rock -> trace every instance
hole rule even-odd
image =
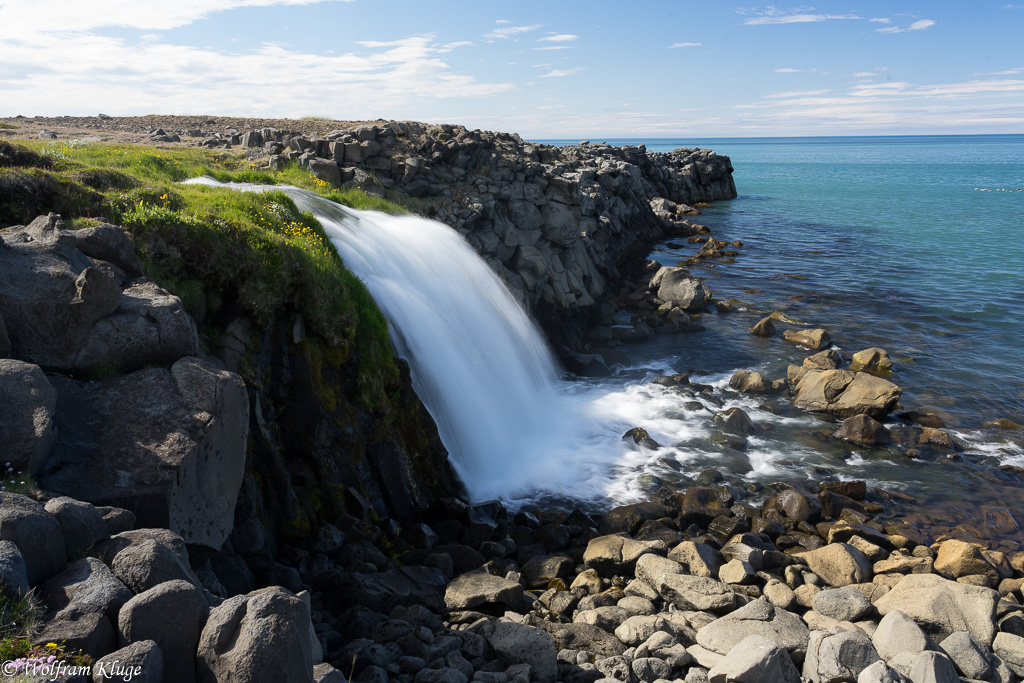
[[[609,633],[613,632],[623,623],[633,615],[626,609],[613,605],[605,605],[590,609],[579,608],[574,615],[573,622],[595,626]]]
[[[44,506],[23,495],[0,492],[0,540],[15,543],[24,561],[26,576],[29,584],[34,586],[55,574],[63,568],[67,559],[62,530],[59,522],[45,510]]]
[[[850,417],[844,420],[841,426],[834,432],[833,436],[862,446],[875,446],[889,444],[892,438],[889,430],[880,423],[867,415],[863,414]]]
[[[960,683],[960,679],[952,662],[946,655],[937,652],[927,651],[918,655],[908,676],[913,683]]]
[[[152,640],[143,640],[129,645],[99,658],[92,666],[92,683],[107,683],[111,680],[133,681],[137,683],[160,683],[163,679],[163,657],[159,646]]]
[[[63,229],[58,215],[37,218],[29,227],[7,230],[4,238],[9,248],[0,251],[0,311],[11,337],[12,354],[50,370],[83,373],[112,366],[131,371],[152,364],[166,364],[199,351],[195,326],[178,299],[144,278],[128,282],[129,275],[116,266],[89,258],[81,249],[118,258],[123,249],[123,237],[103,249],[95,246],[117,228],[94,232],[81,240]]]
[[[62,571],[39,586],[39,598],[47,607],[49,613],[59,615],[67,610],[77,614],[88,612],[99,612],[106,616],[111,626],[117,623],[119,611],[127,601],[133,597],[132,593],[110,570],[105,564],[95,558],[87,557],[70,564]]]
[[[1019,636],[1003,632],[996,634],[992,645],[992,649],[995,655],[1001,659],[1016,675],[1024,677],[1024,637]]]
[[[190,583],[176,580],[167,582],[134,597],[123,606],[119,614],[118,627],[122,646],[145,640],[155,641],[164,657],[165,679],[190,683],[196,681],[196,652],[201,632],[209,614],[209,606],[202,592]],[[174,615],[174,619],[168,619],[168,615]]]
[[[723,562],[721,557],[711,546],[701,543],[696,543],[692,541],[684,541],[670,551],[668,558],[679,562],[686,566],[691,575],[703,577],[717,577]]]
[[[10,541],[0,539],[0,595],[5,595],[12,598],[26,594],[31,588],[28,581],[25,562],[17,545]]]
[[[516,581],[492,575],[482,571],[474,571],[460,576],[448,584],[444,597],[445,605],[450,609],[470,609],[487,604],[504,604],[514,611],[521,610],[523,599],[523,586]]]
[[[672,673],[672,667],[661,659],[654,657],[634,659],[631,665],[632,670],[635,676],[641,681],[647,683],[652,683],[658,680],[668,680]]]
[[[776,502],[786,516],[795,522],[814,522],[819,518],[822,508],[819,500],[814,495],[802,488],[794,486],[786,489],[777,496]]]
[[[719,426],[726,432],[742,436],[748,435],[754,431],[754,426],[752,421],[745,411],[738,407],[731,407],[731,408],[715,413],[712,419],[713,423]]]
[[[56,403],[56,392],[39,366],[12,359],[0,358],[0,405],[4,405],[4,416],[0,423],[0,443],[4,444],[4,460],[15,471],[34,476],[48,459],[56,441],[54,415]]]
[[[755,324],[751,330],[751,334],[762,337],[771,337],[776,333],[776,329],[772,321],[771,317],[765,317]]]
[[[648,433],[645,429],[638,427],[634,427],[629,430],[622,436],[622,440],[627,441],[631,440],[635,444],[653,450],[658,450],[661,446],[657,441],[650,437]]]
[[[170,528],[182,535],[187,542],[220,549],[233,528],[234,510],[242,480],[248,440],[249,411],[246,387],[239,376],[196,358],[182,358],[168,370],[152,368],[98,383],[86,383],[64,378],[58,380],[58,425],[62,436],[47,468],[39,474],[40,485],[78,500],[114,505],[134,511],[142,526]]]
[[[310,617],[308,609],[301,599],[281,587],[272,586],[245,595],[230,598],[211,612],[199,638],[198,651],[198,680],[203,681],[236,681],[240,683],[269,680],[291,682],[310,681],[313,669],[312,651],[309,637]]]
[[[585,567],[595,569],[600,575],[629,574],[634,573],[637,560],[644,554],[660,551],[664,552],[664,544],[656,541],[644,542],[636,541],[623,534],[613,534],[594,538],[589,541],[583,556]]]
[[[985,559],[980,549],[973,545],[957,539],[951,539],[940,543],[934,563],[934,571],[950,580],[965,576],[983,574],[988,576],[994,581],[998,581],[1000,577],[993,566]]]
[[[856,680],[862,671],[872,664],[880,660],[879,655],[872,643],[863,633],[855,630],[845,631],[840,626],[827,631],[815,631],[811,632],[803,667],[803,675],[815,683],[830,683]]]
[[[663,267],[652,281],[658,281],[657,295],[669,307],[677,307],[687,311],[694,312],[703,310],[705,303],[705,292],[699,281],[691,277],[686,269],[675,267]]]
[[[636,577],[650,587],[657,591],[664,576],[671,574],[686,574],[684,566],[676,561],[651,553],[642,556],[637,560],[634,573]]]
[[[849,544],[841,543],[833,543],[818,549],[804,553],[799,556],[805,560],[813,572],[819,576],[828,584],[835,587],[843,587],[851,584],[862,583],[870,581],[872,576],[872,564],[862,552]]]
[[[878,661],[866,668],[861,672],[857,679],[857,683],[909,683],[911,682],[902,675],[882,661]]]
[[[109,535],[113,535],[128,531],[135,529],[136,517],[131,511],[120,508],[108,506],[101,506],[96,509],[101,514]]]
[[[874,373],[887,374],[891,372],[893,364],[886,350],[876,347],[872,347],[856,352],[852,357],[850,365],[851,370],[857,372],[861,371]]]
[[[735,594],[723,583],[708,578],[677,574],[667,574],[662,576],[658,591],[663,598],[681,610],[691,610],[720,612],[728,612],[735,608],[736,602]]]
[[[308,161],[308,167],[311,174],[320,180],[325,182],[332,187],[339,187],[342,181],[340,169],[334,161],[313,158]]]
[[[819,328],[814,329],[786,330],[782,333],[785,340],[817,351],[825,348],[831,346],[832,341],[826,330]]]
[[[965,442],[952,435],[947,429],[928,427],[922,427],[918,439],[918,445],[936,447],[953,451],[962,451],[966,446]]]
[[[800,676],[788,652],[770,639],[760,635],[751,635],[739,642],[716,664],[708,671],[708,680],[713,683],[799,683]]]
[[[109,538],[107,526],[99,512],[93,505],[66,497],[58,497],[48,500],[45,506],[46,511],[55,517],[61,525],[65,542],[66,552],[69,557],[80,556],[97,543]]]
[[[573,564],[572,560],[563,556],[539,556],[531,559],[521,567],[521,573],[528,588],[546,588],[553,579],[560,578],[566,578],[572,574]]]
[[[509,621],[498,621],[484,630],[483,634],[497,655],[507,664],[529,664],[532,678],[542,683],[554,683],[558,678],[556,651],[554,641],[549,633],[541,629]]]
[[[72,608],[62,611],[44,624],[41,630],[34,634],[33,642],[37,645],[44,645],[49,642],[58,642],[70,650],[81,650],[93,658],[100,657],[116,648],[117,638],[113,628],[105,615],[98,611],[82,611]]]
[[[719,580],[728,584],[744,585],[754,582],[756,575],[756,570],[748,563],[740,559],[736,558],[731,560],[722,566],[719,572]]]
[[[823,371],[809,371],[804,374],[795,388],[794,405],[802,409],[817,412],[828,412],[838,417],[845,418],[860,414],[865,414],[877,420],[882,418],[893,409],[902,392],[900,388],[891,382],[871,375],[841,370],[827,370]]]
[[[936,575],[912,574],[906,576],[888,593],[874,604],[883,616],[897,610],[907,615],[932,636],[940,640],[958,631],[966,631],[986,645],[992,642],[995,632],[995,621],[998,592],[992,589],[967,585],[948,580]]]
[[[137,595],[168,581],[177,580],[186,581],[201,589],[203,587],[187,563],[182,561],[168,546],[151,539],[143,539],[133,543],[116,554],[110,564],[115,575]]]
[[[860,590],[852,586],[841,588],[821,591],[812,598],[813,609],[819,613],[837,620],[854,622],[864,618],[873,610],[873,606]]]
[[[940,643],[941,649],[950,657],[957,669],[966,679],[987,679],[993,670],[990,654],[985,646],[967,632],[960,631],[952,634]]]
[[[795,592],[786,584],[776,579],[772,579],[767,582],[762,590],[765,597],[773,606],[786,610],[792,610],[796,603],[797,598]]]
[[[755,372],[744,370],[738,370],[730,379],[729,384],[730,388],[743,393],[768,394],[774,393],[772,382],[759,372]]]
[[[901,653],[909,653],[914,654],[927,650],[932,650],[936,647],[934,643],[921,629],[913,619],[898,610],[892,610],[882,618],[872,637],[873,643],[882,658],[888,661]]]
[[[803,657],[808,644],[809,632],[803,621],[798,617],[763,600],[754,600],[730,614],[709,623],[697,631],[697,644],[710,651],[724,656],[739,642],[751,635],[759,635],[784,648],[797,657]]]
[[[929,557],[920,558],[913,556],[903,555],[899,553],[892,553],[888,559],[878,561],[873,566],[875,574],[898,573],[905,574],[909,573],[920,574],[932,574],[933,560]]]

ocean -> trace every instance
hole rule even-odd
[[[608,139],[609,144],[645,144],[649,151],[668,151],[681,147],[706,147],[731,157],[739,197],[715,203],[692,220],[708,225],[714,238],[744,243],[735,262],[693,267],[722,300],[733,300],[735,313],[702,315],[703,331],[687,335],[664,335],[641,347],[628,348],[637,372],[687,371],[702,381],[722,386],[736,369],[759,370],[771,378],[784,377],[788,364],[799,364],[806,354],[777,336],[766,341],[748,333],[755,321],[776,310],[801,323],[826,328],[845,357],[872,345],[887,349],[896,364],[892,380],[904,389],[899,409],[935,413],[967,446],[964,452],[910,459],[893,448],[859,449],[826,438],[835,425],[815,416],[775,416],[752,400],[737,403],[774,427],[764,438],[752,438],[745,455],[754,469],[743,476],[797,481],[830,476],[867,479],[872,485],[901,490],[931,505],[946,505],[953,516],[957,506],[999,505],[1021,495],[1006,466],[1024,466],[1020,433],[982,427],[996,418],[1024,421],[1024,135],[695,139]],[[691,451],[693,468],[729,465],[723,457],[706,457],[707,434],[693,433],[681,440],[670,410],[658,417],[621,405],[662,398],[640,380],[627,380],[619,391],[598,381],[611,397],[599,400],[610,412],[644,419],[651,434],[679,444],[683,463]],[[654,247],[650,256],[669,266],[693,254],[698,246],[670,240]],[[639,468],[662,483],[665,473],[652,465]],[[576,141],[543,140],[554,145]]]

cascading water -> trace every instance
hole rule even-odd
[[[245,191],[281,190],[290,196],[301,210],[313,213],[324,227],[348,268],[363,281],[388,321],[395,352],[409,363],[415,389],[434,419],[456,469],[474,500],[496,497],[511,499],[536,491],[572,492],[585,498],[606,493],[598,490],[606,476],[608,456],[580,465],[573,453],[588,441],[583,421],[559,391],[555,363],[538,329],[496,275],[457,232],[438,222],[414,216],[397,216],[347,209],[312,192],[290,187],[230,183],[230,188]],[[186,182],[216,186],[222,184],[207,177]],[[619,449],[606,455],[614,458]]]

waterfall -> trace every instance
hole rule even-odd
[[[583,444],[576,433],[582,422],[559,389],[555,362],[538,328],[491,269],[456,231],[436,221],[414,216],[396,216],[345,208],[316,194],[295,187],[229,184],[232,189],[247,191],[279,190],[289,195],[301,210],[310,212],[320,221],[348,268],[362,280],[387,319],[394,352],[409,363],[414,388],[437,424],[440,436],[472,499],[515,498],[537,490],[570,490],[585,496],[589,487],[580,478],[595,482],[592,468],[568,463]],[[201,178],[186,182],[220,186],[216,180]]]

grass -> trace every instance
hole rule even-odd
[[[160,149],[146,146],[27,141],[23,147],[0,144],[0,178],[0,225],[26,222],[48,210],[61,213],[69,227],[86,227],[102,217],[131,231],[146,273],[159,284],[180,297],[189,311],[207,311],[203,323],[221,329],[240,314],[262,327],[294,308],[302,314],[309,332],[342,354],[332,354],[343,362],[354,356],[358,363],[360,392],[367,403],[383,400],[386,388],[398,379],[384,319],[362,283],[344,265],[316,218],[302,211],[282,192],[248,193],[197,185],[178,185],[180,180],[205,175],[224,181],[296,185],[353,208],[402,213],[423,204],[409,198],[406,206],[351,188],[333,188],[292,163],[277,172],[256,168],[243,156],[198,148]]]

